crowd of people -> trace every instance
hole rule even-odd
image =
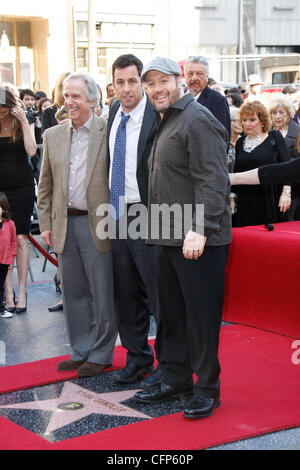
[[[208,62],[204,57],[192,56],[185,61],[184,78],[180,66],[169,58],[157,57],[145,65],[134,55],[126,54],[117,58],[112,67],[112,82],[106,86],[107,102],[103,103],[102,90],[89,74],[67,72],[60,74],[50,99],[43,91],[17,90],[10,84],[1,84],[0,96],[0,316],[7,318],[27,311],[28,236],[34,204],[36,199],[41,239],[57,254],[59,267],[55,280],[63,299],[49,311],[64,310],[72,356],[58,365],[58,371],[75,370],[80,378],[102,374],[112,363],[117,334],[127,352],[125,366],[113,375],[114,382],[120,384],[139,382],[140,391],[135,394],[135,400],[145,403],[157,403],[178,397],[189,398],[184,410],[184,417],[194,419],[211,415],[220,404],[220,391],[218,350],[224,291],[225,269],[231,238],[231,227],[300,220],[300,187],[288,165],[299,160],[300,132],[298,91],[290,87],[268,97],[262,92],[260,79],[253,76],[248,84],[224,92],[219,84],[209,78]],[[172,208],[177,205],[184,217],[155,217],[152,208],[165,206]],[[151,314],[156,320],[157,332],[154,348],[158,366],[154,369],[154,353],[148,342]],[[17,298],[12,286],[12,271],[15,257],[19,282]],[[285,177],[279,178],[273,167],[277,162]],[[148,209],[145,221],[137,218],[143,207]],[[140,229],[139,236],[131,236],[134,222]],[[266,176],[259,174],[266,164],[269,169]],[[187,218],[184,213],[187,207],[192,208]],[[107,226],[115,228],[107,237]]]

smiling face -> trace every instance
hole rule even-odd
[[[139,103],[142,99],[143,95],[143,90],[140,77],[136,65],[132,65],[122,68],[116,68],[114,72],[113,84],[116,95],[122,105],[123,109],[125,113],[130,113]]]
[[[94,101],[88,101],[86,90],[86,86],[84,80],[80,78],[74,78],[66,82],[63,87],[64,103],[67,110],[70,118],[75,127],[78,128],[86,123],[91,116],[93,111],[94,105]]]
[[[199,94],[207,86],[208,80],[208,75],[204,64],[202,63],[191,62],[187,64],[185,71],[186,82],[190,92],[194,94],[195,96]]]
[[[159,113],[164,114],[166,110],[181,98],[185,94],[181,85],[182,81],[181,77],[173,75],[168,75],[158,71],[152,70],[147,73],[146,78],[146,90],[148,94],[150,100],[153,106]]]

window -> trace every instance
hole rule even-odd
[[[196,8],[217,8],[219,5],[220,7],[220,0],[199,0],[197,1],[196,2]]]
[[[106,74],[107,65],[106,54],[106,48],[97,48],[97,61],[98,73],[101,74]]]
[[[98,41],[101,41],[102,39],[102,24],[101,22],[97,22],[96,25],[96,37]]]
[[[297,71],[291,71],[287,72],[276,72],[272,74],[272,84],[278,84],[293,83],[296,81]]]
[[[132,43],[152,43],[153,41],[152,33],[153,29],[151,24],[122,23],[102,23],[100,29],[100,25],[98,26],[99,32],[97,30],[97,38],[103,42],[109,42]]]
[[[79,47],[77,49],[77,63],[78,69],[82,70],[83,71],[87,71],[88,65],[88,50],[87,48]]]
[[[273,9],[278,10],[294,10],[296,7],[296,0],[273,0]]]
[[[102,37],[102,41],[105,42],[113,42],[115,38],[114,37],[114,24],[110,23],[102,23],[102,29],[101,27]]]
[[[77,21],[76,23],[77,35],[77,39],[80,40],[87,40],[88,38],[88,22],[86,21]]]

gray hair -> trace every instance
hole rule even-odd
[[[230,115],[230,119],[233,120],[237,115],[239,118],[239,108],[232,106],[230,106],[229,109]]]
[[[288,95],[279,93],[275,93],[271,98],[269,102],[269,110],[271,114],[277,107],[282,105],[285,109],[290,119],[293,119],[295,112],[293,104],[291,99]]]
[[[94,111],[99,106],[100,96],[99,89],[97,84],[93,77],[86,73],[74,72],[67,76],[63,82],[63,86],[68,82],[73,79],[80,79],[84,81],[85,83],[87,99],[90,102],[94,101]]]
[[[186,61],[185,64],[185,71],[187,66],[190,63],[199,63],[204,64],[207,75],[209,74],[209,65],[207,59],[203,56],[189,56]]]

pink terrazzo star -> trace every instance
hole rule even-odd
[[[14,409],[41,410],[52,411],[52,415],[46,430],[45,435],[71,423],[92,414],[98,414],[116,416],[131,417],[145,419],[151,419],[151,417],[137,411],[125,405],[120,402],[130,399],[138,390],[133,390],[114,392],[100,394],[81,387],[71,382],[65,382],[61,394],[59,398],[38,401],[34,401],[2,406],[0,407],[4,409]]]

